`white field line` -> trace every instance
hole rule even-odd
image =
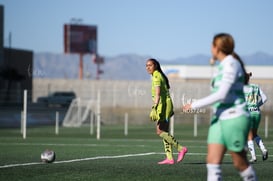
[[[148,153],[130,154],[123,155],[109,156],[100,156],[87,158],[75,159],[70,160],[56,161],[51,164],[69,163],[76,162],[77,162],[93,160],[104,159],[108,159],[125,158],[132,157],[145,156],[159,154],[166,154],[164,153],[148,152]],[[24,166],[37,165],[46,164],[42,162],[31,162],[33,163],[28,163],[14,164],[4,165],[0,166],[0,169],[3,168],[19,167]],[[206,153],[187,153],[187,155],[206,155]]]
[[[131,145],[121,144],[89,144],[65,144],[55,143],[57,144],[51,143],[0,143],[0,147],[2,144],[3,146],[7,145],[12,146],[12,145],[17,146],[49,146],[61,146],[59,147],[66,146],[71,146],[92,147],[109,147],[107,146],[115,147],[131,147]],[[149,147],[149,145],[139,144],[135,144],[134,147]],[[203,148],[207,148],[207,145],[202,146],[200,145],[196,146],[191,146],[189,147],[196,148],[194,147]]]
[[[35,145],[40,146],[61,146],[59,147],[66,146],[77,146],[77,147],[79,146],[84,147],[82,146],[87,147],[109,147],[107,146],[115,147],[113,146],[118,147],[129,147],[132,145],[120,145],[104,144],[62,144],[56,143],[58,144],[50,143],[47,144],[43,143],[0,143],[0,145],[6,145],[13,146],[11,145],[18,146],[37,146]],[[140,147],[144,147],[148,145],[135,145],[133,146]]]
[[[92,160],[105,159],[123,158],[130,157],[144,156],[158,154],[154,152],[150,152],[150,153],[131,154],[124,155],[110,156],[100,156],[87,158],[77,159],[68,160],[58,161],[52,162],[55,164],[64,163],[68,163],[84,161]],[[31,163],[14,164],[12,164],[0,166],[0,169],[3,168],[17,167],[24,166],[35,165],[46,164],[42,162],[33,162]]]

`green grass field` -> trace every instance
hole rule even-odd
[[[124,136],[123,126],[106,125],[102,126],[101,133],[101,139],[97,140],[95,135],[90,135],[89,127],[73,128],[60,128],[59,135],[55,135],[55,128],[50,126],[32,128],[28,128],[27,134],[27,138],[23,139],[19,129],[1,129],[0,134],[0,180],[19,181],[68,180],[92,180],[96,181],[103,180],[131,180],[169,180],[200,181],[206,180],[206,138],[208,125],[198,126],[198,136],[193,138],[193,126],[188,124],[184,125],[175,125],[175,136],[181,144],[188,147],[189,151],[182,163],[171,165],[158,165],[157,162],[162,160],[165,156],[163,152],[162,140],[155,135],[154,125],[148,122],[147,125],[139,126],[135,126],[129,125],[128,135]],[[269,138],[263,139],[269,151],[269,159],[263,163],[260,152],[257,148],[258,161],[253,165],[256,171],[260,181],[265,181],[272,180],[273,156],[273,141],[272,143],[273,130],[269,129]],[[233,167],[230,156],[226,154],[222,167],[224,181],[240,180],[238,173]],[[47,148],[52,149],[56,152],[56,159],[54,163],[50,164],[45,164],[40,161],[40,153]],[[264,133],[261,129],[260,134],[264,138]],[[176,150],[174,156],[176,158]]]

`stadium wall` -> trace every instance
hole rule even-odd
[[[86,100],[96,100],[98,91],[101,93],[101,99],[102,119],[104,123],[111,124],[122,123],[124,120],[124,114],[129,112],[129,119],[131,123],[138,124],[147,123],[149,113],[152,103],[150,90],[151,88],[151,83],[149,80],[143,81],[126,81],[121,80],[117,81],[111,80],[75,80],[53,79],[33,79],[33,95],[32,99],[35,103],[38,97],[42,96],[46,96],[56,91],[74,91],[79,98]],[[190,102],[196,99],[200,98],[209,94],[210,90],[208,81],[174,80],[170,79],[171,89],[171,94],[173,98],[175,110],[175,119],[181,120],[185,123],[193,120],[193,114],[186,114],[181,112],[181,107],[183,103]],[[263,106],[263,110],[266,111],[272,112],[272,100],[273,96],[271,93],[273,90],[273,85],[269,83],[261,83],[260,85],[268,98],[267,103]],[[209,122],[210,108],[205,109],[201,109],[196,112],[199,116],[199,122]]]
[[[32,101],[36,102],[38,97],[42,96],[46,96],[53,92],[60,91],[74,91],[78,97],[88,100],[89,99],[96,99],[97,93],[100,89],[102,100],[102,107],[123,107],[144,108],[148,108],[152,105],[151,94],[151,82],[148,80],[141,81],[111,80],[77,80],[55,79],[33,79],[33,94]],[[177,80],[170,79],[171,88],[170,92],[173,97],[175,107],[179,107],[182,105],[182,101],[189,101],[200,98],[209,94],[210,92],[209,81],[205,81]],[[273,106],[273,101],[272,103],[273,96],[271,93],[273,90],[273,84],[263,82],[259,84],[267,96],[269,101],[265,105],[268,109]]]

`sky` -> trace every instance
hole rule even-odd
[[[134,54],[169,60],[184,57],[192,56],[199,54],[210,55],[210,48],[212,39],[215,34],[222,32],[229,33],[234,37],[236,45],[235,50],[239,55],[250,55],[258,52],[262,52],[273,55],[273,25],[272,21],[273,13],[273,0],[216,0],[0,0],[0,4],[4,6],[4,46],[21,49],[31,50],[35,53],[41,53],[45,52],[56,53],[64,53],[63,38],[63,25],[71,23],[71,18],[81,19],[83,25],[96,25],[98,29],[98,53],[103,56],[115,56],[123,54]]]

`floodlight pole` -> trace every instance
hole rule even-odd
[[[100,63],[98,61],[97,66],[97,72],[96,79],[99,80],[100,78]]]
[[[83,53],[80,53],[79,66],[79,79],[82,80],[83,78]]]

